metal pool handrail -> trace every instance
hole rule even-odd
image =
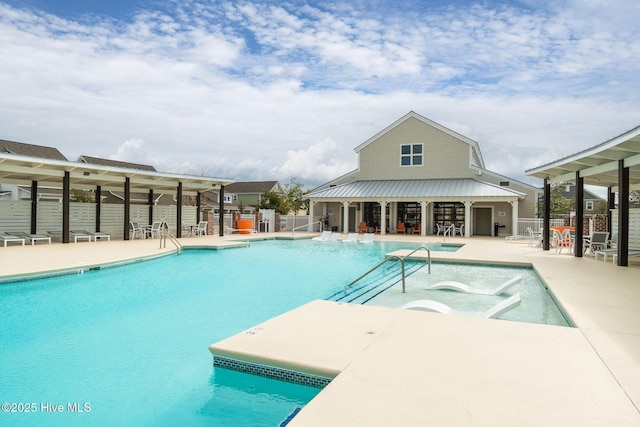
[[[359,277],[344,287],[344,292],[347,293],[347,288],[351,286],[386,263],[396,258],[402,265],[402,283],[403,293],[405,293],[405,267],[404,258],[396,255],[391,255],[381,262]]]
[[[344,287],[344,292],[347,293],[347,288],[351,286],[386,263],[392,260],[396,259],[397,261],[387,268],[391,268],[399,262],[401,263],[402,271],[402,292],[406,294],[405,283],[405,259],[416,252],[420,250],[426,250],[428,254],[428,273],[431,274],[431,259],[429,247],[421,246],[412,251],[408,254],[404,256],[392,255],[386,258],[381,262],[359,277]]]
[[[292,238],[294,235],[294,233],[296,229],[307,227],[311,226],[315,224],[323,223],[325,221],[316,221],[309,224],[305,224],[300,226],[294,227],[292,230]]]
[[[166,240],[169,239],[176,247],[177,251],[177,255],[180,255],[183,251],[183,245],[178,241],[176,237],[169,232],[167,223],[162,223],[161,228],[162,232],[159,237],[160,243],[160,249],[166,247]]]

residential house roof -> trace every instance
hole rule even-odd
[[[225,186],[225,193],[244,194],[261,194],[268,191],[277,192],[281,193],[283,191],[278,181],[255,181],[251,182],[250,181],[246,182],[236,182],[232,184]]]
[[[83,163],[99,165],[126,168],[140,170],[151,171],[155,172],[156,170],[153,166],[141,164],[134,163],[94,157],[83,155],[81,155],[77,161]]]
[[[68,159],[56,148],[24,143],[5,140],[0,140],[0,153],[4,153],[20,155],[33,157],[66,161]]]

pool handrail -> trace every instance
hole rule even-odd
[[[306,224],[292,228],[292,237],[294,237],[294,233],[296,229],[312,226],[315,224],[325,223],[323,222],[325,221],[314,221],[314,222]]]
[[[169,230],[167,222],[163,222],[163,224],[161,224],[159,236],[160,245],[160,249],[165,248],[167,239],[175,245],[177,251],[177,255],[180,255],[183,251],[183,246],[177,239]]]
[[[431,257],[429,247],[421,246],[411,251],[408,255],[403,256],[395,255],[391,255],[387,257],[382,261],[378,264],[362,275],[344,287],[344,292],[347,293],[347,288],[351,286],[386,263],[394,259],[398,260],[388,268],[395,266],[400,261],[402,268],[402,292],[406,294],[405,279],[406,278],[405,271],[405,259],[416,252],[423,249],[427,251],[428,255],[427,264],[428,262],[428,273],[431,274]]]

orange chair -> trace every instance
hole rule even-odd
[[[406,233],[406,230],[405,225],[403,222],[399,222],[397,226],[396,231],[399,234],[403,233],[402,234]]]
[[[367,233],[367,226],[365,222],[363,221],[359,223],[358,229],[358,233]]]
[[[413,228],[412,233],[413,234],[421,234],[421,223],[418,223],[417,227]]]

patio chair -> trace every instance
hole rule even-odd
[[[588,252],[594,256],[597,250],[607,249],[609,232],[593,232],[590,236],[583,238],[583,246],[585,253]]]
[[[529,240],[528,245],[529,246],[533,246],[534,243],[536,243],[536,246],[542,246],[542,233],[540,232],[534,232],[531,227],[527,227],[527,235]]]
[[[413,228],[412,230],[412,234],[416,234],[420,235],[422,232],[422,230],[421,223],[418,223],[417,227]]]
[[[23,247],[24,245],[25,247],[25,238],[6,233],[3,235],[0,234],[0,242],[3,242],[5,247],[7,247],[7,244],[11,242],[21,243]]]
[[[461,236],[465,235],[464,234],[464,224],[459,227],[458,227],[454,225],[452,232],[453,236],[455,237],[456,234],[458,234]]]
[[[145,232],[140,225],[136,222],[130,222],[129,226],[131,233],[131,239],[136,239],[137,237],[142,239],[146,238],[146,234]]]
[[[437,235],[444,234],[445,230],[445,229],[444,225],[440,224],[441,223],[437,223],[435,224],[436,228],[436,233]]]
[[[503,314],[517,307],[521,304],[521,299],[519,294],[515,294],[492,307],[488,310],[484,312],[471,312],[456,310],[440,302],[431,300],[417,300],[406,304],[401,308],[406,309],[410,309],[447,314],[451,314],[489,318],[497,318]]]
[[[159,238],[161,237],[163,221],[155,221],[152,225],[148,233],[150,233],[144,237]]]
[[[200,221],[197,226],[194,230],[194,234],[197,236],[207,235],[207,226],[208,222],[206,221]]]
[[[574,241],[571,238],[571,236],[567,230],[561,234],[557,229],[552,229],[553,235],[553,242],[557,253],[561,253],[564,248],[568,249],[569,254],[574,245]]]
[[[369,230],[367,230],[367,226],[366,222],[363,221],[359,223],[358,228],[358,233],[365,233]]]
[[[505,282],[494,290],[480,289],[474,289],[465,284],[455,281],[447,281],[439,282],[426,288],[428,290],[449,290],[472,294],[487,295],[498,295],[505,292],[509,289],[522,281],[522,275],[518,275]]]
[[[404,223],[403,222],[399,222],[396,228],[396,233],[401,234],[407,233],[406,232],[406,228]]]

